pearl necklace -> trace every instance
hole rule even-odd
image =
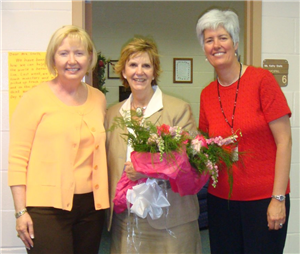
[[[220,81],[219,77],[217,77],[218,82],[221,86],[225,87],[229,86],[233,84],[238,80],[239,80],[240,76],[240,74],[237,78],[228,85],[223,85]],[[242,69],[242,63],[240,63],[241,67]]]
[[[217,80],[218,78],[218,82],[221,86],[226,87],[231,85],[235,83],[239,78],[236,79],[228,85],[223,85],[220,81],[218,77]]]

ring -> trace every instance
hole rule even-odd
[[[281,223],[278,225],[281,227],[284,225]]]

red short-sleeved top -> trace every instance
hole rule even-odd
[[[256,200],[270,197],[272,194],[275,171],[276,145],[271,131],[269,127],[269,123],[285,115],[291,116],[291,112],[284,95],[273,75],[268,71],[261,68],[256,68],[249,65],[240,80],[240,82],[234,120],[234,131],[241,130],[243,135],[238,146],[239,151],[244,153],[233,170],[233,189],[231,200]],[[220,104],[218,99],[217,82],[215,81],[204,88],[201,94],[200,103],[200,109],[199,128],[203,131],[208,132],[210,136],[221,136],[226,137],[231,135],[231,129],[225,121],[224,117],[221,111]],[[228,87],[219,86],[221,100],[225,114],[230,123],[232,116],[237,84],[237,82]],[[218,184],[216,188],[209,186],[209,193],[222,198],[228,198],[229,189],[228,176],[225,169],[219,172]],[[289,183],[286,193],[290,192]]]

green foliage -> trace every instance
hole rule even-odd
[[[179,151],[182,147],[183,143],[187,137],[181,133],[169,133],[169,128],[173,128],[166,125],[156,126],[149,121],[145,121],[142,126],[139,121],[134,118],[130,118],[116,117],[113,125],[110,129],[110,131],[118,127],[125,129],[126,127],[131,130],[127,133],[123,133],[124,139],[133,147],[134,151],[140,152],[161,153],[169,153],[173,151]],[[132,116],[136,115],[135,111],[131,111]],[[159,129],[165,126],[165,129]],[[179,129],[178,126],[175,130]]]
[[[105,94],[108,92],[107,87],[106,89],[105,82],[106,78],[105,76],[107,63],[109,62],[109,59],[106,59],[99,51],[97,61],[97,65],[95,69],[96,73],[97,81],[97,88]]]

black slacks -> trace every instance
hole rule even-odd
[[[207,201],[208,203],[208,222],[211,254],[283,254],[287,231],[290,206],[290,200],[289,195],[286,195],[286,222],[280,230],[269,230],[267,224],[267,209],[270,202],[270,198],[256,201],[232,201],[219,198],[208,193]]]
[[[99,249],[101,239],[101,235],[104,223],[104,210],[95,210],[94,205],[93,193],[89,193],[85,194],[74,194],[73,207],[71,211],[67,211],[50,207],[26,207],[33,221],[34,233],[34,247],[26,251],[31,254],[97,254]]]

